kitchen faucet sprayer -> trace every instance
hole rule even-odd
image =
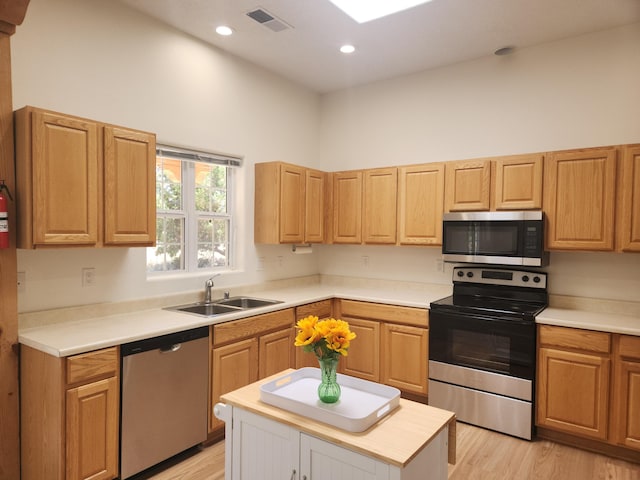
[[[210,303],[211,301],[211,291],[214,286],[214,281],[212,280],[216,277],[221,275],[219,272],[208,279],[205,283],[205,288],[204,303]]]

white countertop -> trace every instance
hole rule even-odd
[[[640,336],[640,317],[634,316],[574,309],[556,308],[548,307],[536,317],[536,323],[543,324],[591,330]]]
[[[18,337],[20,343],[59,357],[63,357],[138,340],[195,328],[239,319],[336,297],[347,299],[423,308],[428,308],[430,302],[451,294],[451,286],[434,285],[423,289],[411,289],[395,290],[384,288],[357,288],[316,284],[310,286],[286,288],[253,292],[247,296],[283,301],[282,303],[223,315],[218,317],[207,317],[156,308],[122,314],[103,316],[28,328],[20,328]],[[59,311],[52,314],[60,316]]]
[[[391,288],[387,285],[374,284],[370,286],[329,285],[320,283],[252,291],[247,296],[283,301],[277,304],[209,318],[160,308],[136,309],[130,312],[111,315],[91,315],[71,321],[58,321],[42,325],[19,329],[19,342],[57,357],[63,357],[143,339],[209,325],[226,322],[336,297],[346,299],[422,308],[428,308],[431,302],[451,294],[452,287],[445,285],[410,285],[414,288],[408,288],[399,281],[398,288]],[[618,333],[640,336],[640,315],[632,313],[628,315],[577,309],[548,307],[536,319],[537,323]],[[64,310],[38,313],[43,317],[49,315],[64,319]]]

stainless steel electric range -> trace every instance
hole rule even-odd
[[[536,271],[471,266],[453,268],[453,295],[430,303],[429,338],[429,404],[455,412],[458,420],[526,439],[532,439],[534,431],[534,389],[536,358],[536,337],[535,318],[548,304],[547,273]]]

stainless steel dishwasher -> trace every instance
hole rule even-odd
[[[206,440],[207,434],[208,370],[208,326],[190,330],[129,343],[121,346],[121,408],[120,478],[125,479],[165,460]]]

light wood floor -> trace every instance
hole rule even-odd
[[[614,459],[544,440],[529,442],[464,424],[457,423],[457,465],[449,465],[448,480],[640,480],[640,465]],[[151,480],[224,480],[224,441],[202,449],[194,455],[159,473],[146,477]]]

